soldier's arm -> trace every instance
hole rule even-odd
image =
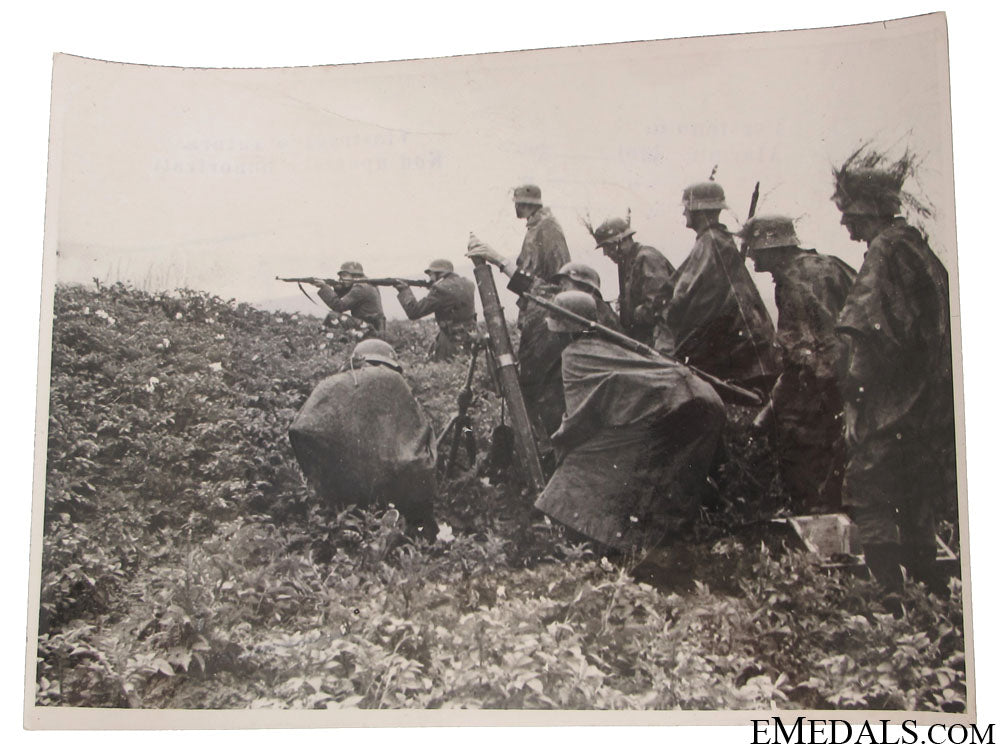
[[[438,286],[432,286],[425,297],[418,301],[409,287],[405,287],[398,292],[397,297],[407,316],[412,321],[434,313],[446,306],[448,299]]]
[[[332,310],[336,312],[347,312],[358,299],[357,288],[353,284],[348,291],[342,295],[338,295],[336,290],[330,285],[324,284],[318,288],[318,295],[327,305]]]
[[[672,279],[675,270],[666,258],[657,253],[647,253],[641,257],[641,273],[643,282],[639,291],[640,303],[633,314],[639,323],[652,323],[657,313],[668,305],[673,295],[674,290]]]
[[[518,270],[517,259],[513,257],[507,258],[487,244],[483,242],[471,234],[467,249],[466,257],[482,259],[497,266],[503,273],[509,277],[513,277]]]

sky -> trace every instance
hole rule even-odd
[[[762,183],[758,212],[795,216],[803,244],[859,265],[864,247],[850,241],[831,202],[831,169],[865,140],[898,150],[907,145],[923,157],[920,191],[939,211],[928,227],[934,248],[947,259],[955,245],[945,36],[942,15],[861,27],[564,48],[382,63],[269,69],[207,69],[143,66],[57,55],[53,79],[49,203],[56,227],[45,242],[58,250],[57,279],[64,282],[125,281],[146,289],[194,288],[267,306],[323,313],[293,287],[274,280],[279,276],[333,276],[344,260],[360,260],[369,276],[418,276],[431,258],[450,258],[459,273],[471,276],[471,263],[463,257],[470,232],[507,255],[517,255],[525,229],[514,213],[510,190],[523,182],[536,183],[565,232],[573,259],[596,267],[607,299],[617,297],[617,270],[597,250],[583,223],[629,212],[639,240],[658,248],[678,266],[695,241],[680,212],[682,188],[716,173],[732,208],[721,218],[733,230],[745,219],[754,182]],[[402,317],[393,289],[382,291],[388,317]],[[772,310],[770,277],[754,275]]]

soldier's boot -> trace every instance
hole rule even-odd
[[[936,562],[937,554],[936,544],[916,544],[907,546],[903,555],[903,564],[912,579],[925,583],[931,593],[946,599],[949,595],[948,583],[946,578],[939,570]]]
[[[901,567],[901,553],[899,544],[894,543],[886,544],[868,544],[863,546],[864,553],[867,566],[874,580],[881,585],[884,592],[883,599],[884,606],[897,618],[902,617],[903,613],[902,605],[903,579]]]

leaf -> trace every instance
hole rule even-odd
[[[164,658],[155,658],[153,661],[151,666],[157,671],[168,676],[175,676],[175,672],[169,663]]]

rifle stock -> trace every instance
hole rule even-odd
[[[758,406],[762,404],[762,399],[758,393],[734,384],[703,371],[696,367],[682,363],[675,359],[664,354],[645,344],[589,319],[529,293],[522,293],[523,297],[553,313],[583,326],[586,331],[592,332],[628,350],[648,357],[666,362],[681,364],[714,387],[721,397],[735,404]]]

